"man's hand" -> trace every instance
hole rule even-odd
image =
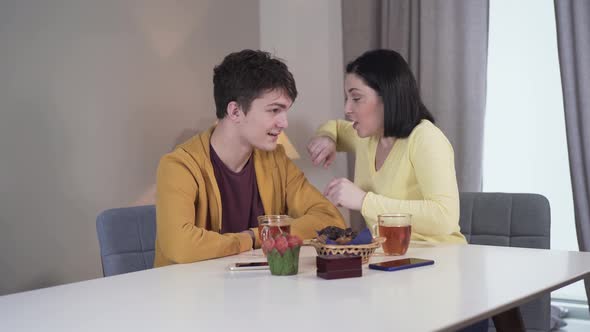
[[[307,146],[307,149],[312,161],[315,166],[321,165],[325,168],[327,168],[331,165],[335,158],[336,154],[336,144],[331,138],[323,136],[319,136],[312,139]]]
[[[253,231],[249,229],[242,231],[242,233],[246,233],[249,234],[252,240],[252,248],[256,247],[255,246],[255,235]]]
[[[345,178],[338,178],[329,183],[324,191],[324,195],[334,204],[337,206],[341,206],[353,210],[361,210],[363,201],[366,195],[366,193],[349,180]]]

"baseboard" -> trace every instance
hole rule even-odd
[[[586,320],[590,321],[590,313],[587,301],[573,300],[566,299],[552,298],[551,301],[551,305],[560,307],[565,308],[568,312],[567,316],[563,318],[569,319]]]

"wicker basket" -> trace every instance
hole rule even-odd
[[[363,245],[336,245],[324,244],[318,241],[317,239],[307,240],[304,241],[304,245],[313,246],[316,250],[318,255],[335,255],[339,254],[348,255],[353,255],[362,256],[362,264],[368,264],[369,259],[376,249],[380,247],[383,242],[385,242],[385,238],[382,237],[374,238],[372,243]]]

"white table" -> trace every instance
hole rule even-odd
[[[541,293],[553,290],[580,279],[590,273],[590,253],[556,251],[469,245],[410,247],[406,257],[435,259],[435,265],[394,272],[373,271],[364,266],[362,278],[326,280],[316,277],[314,248],[303,247],[299,274],[295,276],[271,276],[269,271],[229,272],[226,266],[238,261],[254,261],[263,259],[259,251],[198,263],[172,266],[43,289],[0,297],[0,331],[272,331],[420,331],[453,330],[523,303]],[[392,259],[382,256],[372,258],[372,262]]]

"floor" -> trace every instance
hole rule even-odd
[[[590,314],[588,309],[588,305],[586,301],[578,301],[566,300],[552,299],[552,305],[564,308],[566,309],[568,313],[564,320],[567,324],[567,325],[556,331],[561,332],[590,332]]]
[[[590,322],[589,320],[569,319],[566,318],[565,320],[568,325],[556,331],[561,332],[586,332],[590,331]]]

